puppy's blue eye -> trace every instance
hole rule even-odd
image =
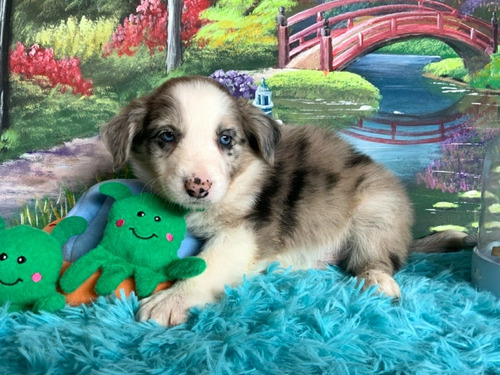
[[[175,137],[174,133],[170,131],[165,131],[167,132],[163,132],[160,136],[161,140],[167,143],[170,143],[175,141]]]
[[[232,137],[228,135],[221,135],[219,141],[222,146],[226,146],[230,145],[231,141],[232,141]]]

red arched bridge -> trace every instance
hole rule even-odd
[[[322,70],[327,71],[343,69],[356,59],[385,45],[401,40],[418,37],[429,37],[441,40],[454,49],[464,62],[469,71],[476,71],[483,68],[490,61],[489,55],[496,52],[498,41],[498,23],[494,15],[491,24],[476,18],[459,14],[458,10],[443,3],[432,0],[401,0],[401,4],[380,0],[335,0],[306,10],[287,18],[282,7],[278,16],[278,36],[279,68],[287,67]],[[365,7],[368,2],[371,6]]]

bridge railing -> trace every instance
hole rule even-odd
[[[491,25],[486,22],[471,17],[460,15],[456,9],[446,4],[432,0],[403,0],[404,2],[397,4],[382,0],[337,0],[308,9],[292,16],[287,19],[282,9],[280,9],[278,32],[278,41],[279,67],[283,68],[295,57],[306,50],[318,44],[321,46],[321,70],[329,70],[333,68],[331,60],[325,48],[332,49],[322,38],[326,36],[333,39],[339,35],[347,33],[350,29],[354,29],[358,24],[367,22],[367,18],[383,17],[389,14],[412,13],[417,15],[429,13],[447,15],[456,20],[464,21],[457,28],[468,28],[477,40],[482,40],[484,35],[488,36],[490,45],[494,44],[491,34]],[[343,7],[369,2],[374,6],[338,14],[331,17],[324,18],[324,14],[328,12],[338,10]],[[298,23],[313,18],[310,25],[298,31],[294,31]],[[497,50],[495,45],[492,50]]]
[[[326,19],[331,32],[332,37],[354,27],[356,18],[371,16],[379,16],[388,13],[392,14],[401,12],[425,12],[433,9],[416,5],[389,5],[387,6],[367,8],[345,13]],[[321,30],[326,24],[324,19],[318,16],[318,21],[312,25],[298,32],[289,36],[290,54],[290,59],[317,43],[316,38],[321,35]]]
[[[366,50],[379,44],[383,40],[388,40],[393,39],[397,36],[412,35],[417,31],[444,38],[452,38],[466,42],[473,41],[477,45],[484,50],[491,48],[491,37],[488,35],[462,22],[449,14],[443,13],[422,12],[416,15],[410,12],[374,18],[348,30],[340,37],[331,41],[334,46],[332,53],[335,58],[335,62],[332,67],[334,69],[342,68],[352,57],[359,50]]]
[[[416,11],[421,10],[432,10],[446,11],[454,14],[458,14],[458,10],[445,4],[432,0],[402,0],[406,2],[395,5],[378,5],[387,2],[383,0],[338,0],[322,4],[295,14],[287,19],[284,13],[284,8],[281,8],[278,16],[278,43],[279,67],[283,68],[289,63],[291,58],[303,51],[318,43],[324,23],[323,14],[329,11],[333,11],[340,8],[361,3],[371,3],[375,5],[369,9],[375,9],[368,14],[374,16],[385,13],[390,9],[403,11],[411,9]],[[344,13],[337,17],[332,17],[328,22],[329,26],[339,23],[343,21],[347,21],[349,26],[354,25],[354,19],[364,12],[362,9],[354,15],[350,12]],[[304,30],[294,33],[293,30],[295,25],[312,17],[316,17],[316,22]],[[293,56],[289,56],[291,51],[293,51]],[[365,7],[364,11],[368,11]]]
[[[309,18],[315,16],[319,13],[323,13],[335,9],[353,5],[363,3],[383,4],[385,2],[390,3],[386,5],[393,5],[390,0],[386,1],[380,0],[338,0],[336,1],[331,1],[300,12],[288,18],[288,25],[291,26]],[[444,11],[456,14],[458,14],[458,10],[444,3],[433,0],[402,0],[395,5],[405,6],[406,5],[415,5],[424,8],[430,8],[439,11]],[[373,5],[379,7],[384,5]]]

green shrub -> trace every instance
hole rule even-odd
[[[449,77],[461,81],[465,81],[468,73],[461,58],[450,58],[446,59],[426,65],[423,70],[425,73],[429,73],[441,77]]]
[[[28,45],[38,42],[32,38],[41,29],[51,25],[56,26],[64,19],[72,18],[79,19],[84,15],[87,19],[96,20],[103,18],[121,20],[126,17],[131,13],[133,13],[139,2],[138,0],[13,0],[12,29],[12,35],[16,36],[16,41],[21,41]]]
[[[94,87],[104,88],[107,92],[111,93],[120,105],[127,104],[130,100],[148,93],[154,88],[158,86],[166,79],[165,58],[165,53],[160,53],[150,54],[146,47],[142,46],[133,57],[124,56],[120,57],[115,53],[105,58],[98,59],[82,64],[81,68],[83,76],[92,78]]]
[[[416,38],[390,44],[380,49],[377,52],[393,54],[421,55],[430,56],[439,56],[443,58],[452,58],[457,57],[456,52],[449,46],[445,43],[439,40],[430,38]]]
[[[11,79],[10,112],[10,122],[14,126],[10,129],[18,134],[21,141],[4,150],[0,154],[0,161],[8,160],[30,151],[46,149],[78,137],[84,137],[97,135],[100,126],[118,112],[120,107],[112,92],[105,92],[97,87],[91,97],[76,96],[70,93],[62,94],[57,89],[43,89],[33,83]]]
[[[281,96],[292,97],[302,99],[315,99],[320,98],[328,100],[350,100],[354,101],[361,100],[364,102],[371,102],[380,100],[381,96],[378,89],[360,76],[356,74],[348,72],[331,72],[326,75],[322,72],[318,71],[302,70],[296,70],[292,71],[287,71],[275,74],[267,80],[269,86],[277,97]]]
[[[75,18],[71,17],[56,26],[50,26],[43,29],[36,34],[34,38],[36,42],[47,48],[53,48],[55,56],[59,58],[65,57],[79,57],[81,61],[87,61],[91,59],[102,55],[102,46],[108,42],[116,26],[117,21],[106,19],[100,19],[96,21],[89,20],[84,15],[79,21]]]
[[[11,129],[6,129],[0,136],[0,152],[10,150],[20,145],[19,139],[19,135],[15,130]]]
[[[491,55],[491,62],[481,71],[473,75],[469,75],[461,58],[445,59],[438,62],[429,64],[424,68],[424,72],[432,74],[441,77],[447,77],[466,82],[475,89],[487,89],[500,90],[500,53]]]
[[[469,83],[472,87],[480,89],[487,89],[500,90],[500,53],[496,53],[491,56],[491,62],[483,70],[476,74],[472,76]]]
[[[230,70],[249,70],[262,68],[277,65],[277,49],[274,47],[266,47],[262,46],[253,48],[237,49],[232,46],[226,46],[222,48],[210,49],[212,48],[200,48],[193,46],[185,50],[184,59],[185,63],[177,74],[194,75],[192,74],[209,75],[216,70],[221,69],[225,71]]]
[[[262,0],[258,1],[248,0],[219,0],[215,6],[209,8],[203,12],[200,18],[209,22],[200,29],[195,38],[196,43],[201,43],[207,48],[219,50],[229,45],[238,51],[243,51],[249,48],[271,47],[276,48],[277,42],[277,24],[276,19],[279,7],[282,6],[288,10],[295,6],[298,1],[290,0]]]

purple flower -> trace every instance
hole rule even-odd
[[[240,97],[250,100],[255,98],[255,92],[257,88],[252,77],[244,73],[239,72],[235,70],[230,70],[226,72],[220,69],[211,74],[210,77],[216,80],[226,87],[229,91],[231,95],[237,98]]]
[[[498,6],[497,0],[465,0],[463,4],[461,5],[460,9],[460,13],[466,15],[472,15],[477,8],[480,7],[485,7],[489,5],[493,5],[497,4]]]
[[[454,193],[460,191],[465,191],[474,189],[481,190],[481,177],[482,165],[488,144],[499,135],[499,129],[478,129],[465,127],[441,143],[442,150],[442,154],[441,158],[430,163],[426,170],[417,174],[417,183],[422,184],[431,189],[439,189],[444,192]]]

